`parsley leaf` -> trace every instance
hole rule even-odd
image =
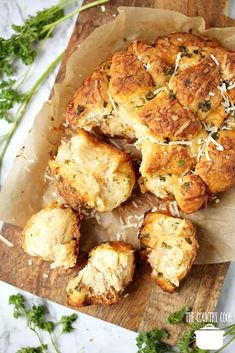
[[[26,318],[29,325],[31,326],[33,325],[41,329],[50,333],[53,332],[55,326],[53,322],[49,321],[45,321],[45,316],[47,312],[47,311],[46,307],[41,305],[37,306],[33,305],[31,309],[27,311],[26,312]]]
[[[138,348],[138,349],[137,353],[163,353],[172,352],[172,350],[170,346],[162,341],[162,339],[165,339],[169,337],[169,335],[167,331],[163,329],[154,329],[154,330],[144,333],[146,332],[140,332],[136,340],[136,344]]]
[[[10,112],[9,112],[13,107],[16,104],[24,101],[24,95],[21,94],[14,88],[15,80],[10,80],[6,81],[4,80],[0,82],[0,119],[4,119],[9,122],[11,122],[14,120],[10,114]]]
[[[77,319],[77,315],[74,313],[69,316],[62,316],[59,322],[57,323],[62,325],[62,333],[69,333],[74,330],[74,327],[72,326],[73,322],[75,322]]]
[[[202,112],[206,112],[210,110],[211,108],[211,101],[209,100],[205,100],[201,102],[198,104],[198,109],[202,111]]]
[[[180,310],[173,313],[168,317],[168,323],[172,324],[172,325],[184,323],[184,320],[187,313],[191,311],[191,309],[190,308],[185,306],[181,309]]]
[[[47,345],[43,345],[43,348],[42,346],[38,347],[25,347],[18,350],[17,351],[16,353],[43,353],[46,348],[47,350]]]
[[[20,294],[16,294],[18,295],[11,295],[9,298],[9,303],[10,305],[14,305],[14,309],[13,314],[14,318],[18,319],[20,316],[24,315],[25,311],[25,301],[24,297]]]
[[[12,25],[12,29],[16,32],[8,39],[0,38],[0,73],[1,77],[4,74],[11,75],[13,71],[14,64],[17,59],[20,59],[25,65],[29,65],[33,63],[37,55],[37,51],[34,49],[35,45],[38,41],[43,39],[50,35],[49,34],[50,29],[44,30],[45,26],[56,21],[64,16],[64,12],[61,6],[63,3],[66,4],[68,0],[63,0],[62,2],[47,9],[40,11],[34,16],[29,16],[28,18],[22,26]]]
[[[178,161],[178,166],[180,167],[184,167],[185,165],[185,160],[181,159]]]
[[[203,350],[195,346],[195,331],[205,326],[205,323],[195,321],[186,331],[183,336],[179,339],[177,343],[177,347],[179,348],[180,353],[211,353],[207,350]]]

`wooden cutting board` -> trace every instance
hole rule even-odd
[[[182,333],[183,327],[173,327],[165,324],[169,314],[185,305],[192,307],[194,312],[210,312],[215,309],[229,263],[222,264],[193,266],[192,270],[180,289],[175,294],[166,294],[151,282],[148,269],[139,268],[133,283],[128,290],[129,294],[120,304],[110,307],[92,306],[79,310],[85,313],[135,331],[152,329],[156,327],[166,327],[171,334],[170,343],[175,344],[178,338]],[[1,243],[0,248],[1,263],[0,268],[0,279],[13,285],[37,295],[67,306],[65,289],[69,279],[77,269],[66,271],[62,269],[50,270],[48,263],[30,257],[21,250],[21,234],[20,229],[6,224],[3,229],[3,233],[15,246],[11,248]],[[78,43],[82,41],[97,27],[113,19],[117,12],[117,6],[141,6],[157,8],[164,8],[179,11],[190,16],[201,16],[205,18],[207,27],[235,26],[235,21],[225,16],[228,3],[222,0],[217,0],[215,5],[215,0],[117,0],[113,0],[106,4],[104,13],[99,6],[81,14],[77,21],[56,81],[61,81],[64,77],[66,62]]]

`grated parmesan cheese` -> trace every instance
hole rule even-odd
[[[138,208],[138,205],[137,204],[133,199],[132,204],[135,208]]]
[[[11,247],[15,246],[7,239],[2,235],[0,233],[0,241],[1,241],[6,245],[10,247]]]
[[[231,83],[228,87],[227,89],[230,90],[235,88],[235,83]]]
[[[211,53],[211,58],[215,63],[218,67],[219,65],[219,63],[216,57],[212,54]]]
[[[169,209],[172,215],[172,216],[176,217],[180,217],[180,215],[177,203],[176,201],[173,201],[169,203]]]
[[[157,212],[158,211],[158,207],[153,207],[151,210],[151,212]]]
[[[121,224],[124,225],[124,223],[122,217],[120,215],[119,219]]]
[[[137,228],[138,226],[138,224],[136,223],[130,223],[128,224],[122,225],[123,230],[124,229],[129,228]]]
[[[191,146],[192,144],[192,142],[190,141],[173,141],[169,142],[169,145],[187,145]]]
[[[174,71],[172,77],[174,77],[178,70],[180,59],[181,61],[181,54],[183,53],[179,52],[178,53],[176,57]]]
[[[110,140],[111,144],[113,144],[116,148],[121,149],[121,148],[118,144],[117,142],[110,138],[109,137],[109,142]]]
[[[117,112],[117,108],[113,99],[109,91],[107,91],[108,96],[111,104],[115,112]]]
[[[151,69],[151,63],[149,60],[146,65],[145,63],[144,66],[147,72],[148,71]]]
[[[44,177],[45,180],[47,180],[51,181],[55,178],[51,176],[50,176],[47,174],[45,174]]]

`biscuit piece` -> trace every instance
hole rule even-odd
[[[155,43],[155,46],[158,52],[158,56],[169,66],[174,66],[178,52],[184,53],[187,49],[187,47],[194,47],[195,50],[203,48],[207,46],[213,48],[218,46],[218,43],[209,39],[204,37],[201,37],[188,33],[175,32],[161,37],[158,37]]]
[[[216,140],[212,139],[207,149],[207,156],[202,156],[197,164],[195,171],[201,178],[207,186],[209,190],[213,193],[221,192],[226,190],[232,186],[235,182],[235,130],[231,131],[220,131],[218,134],[218,139]]]
[[[152,273],[151,275],[154,281],[166,292],[173,293],[180,283],[185,277],[189,271],[194,261],[198,247],[195,228],[189,220],[172,217],[156,212],[147,214],[140,232],[139,237],[141,245],[147,251],[148,261],[152,269]]]
[[[138,181],[140,188],[141,192],[144,193],[149,191],[156,196],[162,199],[174,199],[174,190],[178,183],[178,176],[174,175],[161,175],[151,174],[153,175],[149,175],[141,176]]]
[[[145,124],[157,138],[163,141],[167,139],[174,140],[186,140],[190,139],[200,131],[201,126],[198,120],[195,115],[188,110],[183,107],[173,95],[172,97],[170,92],[162,91],[153,99],[147,103],[145,105],[139,112],[139,116],[143,124]]]
[[[132,280],[135,267],[134,252],[132,248],[129,244],[119,241],[115,241],[111,242],[103,243],[95,248],[90,252],[88,261],[86,265],[78,274],[78,276],[70,281],[67,288],[68,298],[69,304],[80,307],[92,304],[98,304],[111,305],[119,302],[126,287]]]
[[[79,128],[83,128],[88,131],[95,129],[103,134],[111,136],[134,137],[134,133],[132,129],[127,126],[122,120],[122,116],[119,116],[117,108],[115,103],[109,92],[109,81],[110,77],[109,74],[111,63],[112,62],[108,61],[104,63],[87,78],[69,102],[66,114],[66,120],[71,127],[75,129]]]
[[[190,169],[193,163],[193,159],[191,157],[187,147],[180,145],[175,145],[171,146],[166,144],[167,145],[162,145],[151,141],[147,139],[136,145],[141,150],[142,156],[142,162],[140,167],[140,171],[143,176],[162,175],[168,174],[181,175],[187,173]]]
[[[170,79],[169,84],[169,88],[175,93],[178,100],[182,105],[187,107],[193,112],[197,115],[200,120],[204,120],[222,101],[222,97],[220,92],[217,88],[220,84],[220,75],[219,66],[210,58],[205,58],[204,60],[193,66],[189,66]]]
[[[109,91],[114,101],[120,105],[124,106],[128,110],[132,110],[144,105],[145,101],[145,96],[153,89],[154,85],[151,75],[146,71],[142,64],[134,54],[130,52],[120,52],[113,55],[112,60],[110,71],[110,78]]]
[[[206,204],[209,198],[209,196],[205,185],[200,177],[194,174],[188,174],[179,179],[177,184],[174,189],[174,195],[177,202],[181,210],[186,213],[192,213],[196,211]]]
[[[81,217],[70,208],[56,203],[52,203],[31,217],[25,226],[22,234],[24,238],[23,243],[23,248],[25,252],[32,256],[36,256],[47,261],[52,261],[51,268],[62,266],[67,269],[76,265],[76,263],[78,252],[78,246],[80,235],[79,229]]]
[[[154,46],[144,42],[138,41],[134,41],[129,45],[128,50],[136,55],[138,59],[143,65],[147,72],[151,74],[153,80],[156,87],[157,88],[164,86],[169,79],[172,72],[171,68],[164,63],[158,55],[158,50]],[[148,101],[148,97],[151,98],[151,95],[145,97]]]
[[[112,146],[98,140],[91,134],[83,130],[78,130],[76,134],[67,142],[63,142],[59,148],[56,159],[49,162],[50,167],[57,179],[58,189],[61,195],[71,207],[75,208],[82,206],[95,209],[101,212],[110,211],[119,206],[122,202],[126,201],[131,194],[135,181],[135,174],[131,163],[125,153]]]

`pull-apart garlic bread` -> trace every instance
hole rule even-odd
[[[195,228],[189,220],[174,218],[157,212],[147,214],[139,234],[139,237],[141,245],[146,251],[148,257],[148,261],[151,267],[152,271],[151,275],[154,281],[166,292],[173,293],[188,273],[194,261],[198,247]]]
[[[95,209],[101,212],[110,211],[115,208],[128,199],[132,192],[133,187],[135,183],[135,174],[131,163],[125,153],[112,146],[102,142],[97,139],[91,134],[83,130],[78,130],[69,141],[62,143],[58,150],[58,153],[55,159],[49,162],[50,168],[55,175],[57,180],[58,189],[61,195],[70,206],[76,209],[77,207],[82,206]]]
[[[69,104],[66,116],[70,128],[83,128],[87,130],[95,129],[101,134],[136,139],[136,147],[142,152],[142,162],[140,168],[141,177],[139,181],[142,192],[150,191],[158,197],[175,198],[182,211],[192,213],[207,203],[213,193],[226,190],[234,184],[235,174],[233,135],[235,128],[235,53],[220,46],[218,42],[188,33],[174,33],[157,38],[153,44],[137,41],[132,42],[125,51],[116,53],[86,79]]]
[[[119,241],[114,241],[112,242],[102,243],[90,252],[88,261],[85,267],[79,272],[77,277],[71,280],[67,288],[68,300],[69,304],[79,307],[92,304],[101,304],[110,305],[119,302],[127,285],[131,282],[134,274],[135,264],[133,248],[129,244]]]
[[[52,203],[30,218],[24,228],[23,233],[23,248],[25,252],[32,256],[40,257],[41,259],[52,262],[51,268],[62,266],[66,269],[75,266],[77,259],[80,234],[79,228],[81,219],[80,215],[76,214],[71,208],[56,203]]]

